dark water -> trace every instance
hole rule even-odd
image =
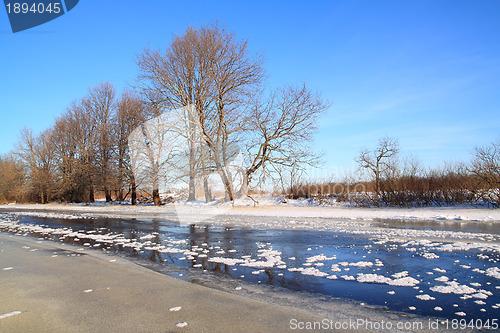
[[[174,220],[140,219],[117,219],[103,218],[87,219],[41,218],[19,214],[14,217],[19,221],[16,227],[0,226],[0,231],[30,235],[102,250],[129,257],[156,270],[191,281],[214,285],[236,281],[257,285],[271,285],[277,293],[281,290],[305,292],[362,302],[384,308],[427,316],[486,320],[500,317],[500,294],[498,277],[488,276],[485,272],[499,266],[500,258],[498,247],[499,223],[450,224],[391,221],[377,221],[372,224],[378,231],[374,233],[366,233],[362,230],[339,230],[333,231],[258,229],[239,227],[200,225],[181,225]],[[392,235],[382,240],[385,230],[435,231],[489,234],[485,241],[490,247],[455,248],[451,251],[439,250],[442,245],[453,244],[448,240],[440,240],[438,245],[428,242],[406,245],[412,239],[392,239]],[[355,280],[345,280],[342,276],[356,277],[360,274],[374,274],[395,279],[392,275],[406,271],[399,276],[407,275],[419,281],[416,286],[397,286],[380,283],[361,283]],[[430,288],[445,284],[434,279],[443,276],[455,281],[460,285],[475,288],[477,292],[469,295],[483,293],[487,298],[470,297],[459,294],[445,294],[432,291]],[[270,253],[281,262],[270,267],[248,267],[243,265],[212,262],[211,258],[266,260],[261,255]],[[336,275],[337,279],[308,275],[292,270],[312,268],[321,274]],[[12,218],[12,213],[0,213],[0,220]],[[429,259],[421,255],[431,252],[440,258]],[[436,299],[422,300],[415,297],[426,294]],[[115,236],[115,240],[102,241],[101,236]],[[466,236],[461,242],[479,242]],[[162,252],[161,246],[179,251]],[[332,265],[336,265],[341,272],[332,271]],[[198,255],[191,256],[184,251],[190,251]],[[456,312],[464,312],[466,316],[458,316]],[[138,242],[130,247],[130,240]],[[128,239],[128,244],[119,240]],[[31,226],[27,230],[21,226]]]

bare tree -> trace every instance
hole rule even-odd
[[[96,137],[97,125],[86,106],[88,103],[85,98],[79,101],[73,102],[67,111],[67,116],[70,130],[72,131],[72,139],[76,148],[75,159],[76,157],[76,176],[78,180],[77,185],[78,189],[88,197],[82,201],[89,202],[94,202],[95,198],[94,192],[95,188],[96,161]]]
[[[299,163],[291,163],[291,166],[286,166],[282,164],[272,164],[273,173],[275,181],[275,187],[279,188],[281,193],[287,198],[295,199],[299,196],[294,193],[294,189],[297,189],[300,183],[305,170],[301,167]]]
[[[384,172],[389,170],[394,162],[393,159],[399,154],[399,144],[397,140],[386,137],[379,139],[378,146],[372,151],[365,149],[361,150],[359,156],[356,160],[360,167],[369,170],[373,173],[375,180],[375,191],[377,196],[380,196],[381,182],[381,178]]]
[[[38,136],[34,136],[32,130],[28,129],[23,129],[21,132],[21,138],[17,150],[18,154],[28,167],[31,184],[37,196],[40,203],[44,204],[50,201],[52,197],[54,188],[54,182],[53,173],[55,164],[55,160],[51,144],[50,136],[52,135],[52,130],[47,130],[43,132]]]
[[[145,49],[138,57],[137,63],[140,69],[139,79],[142,83],[142,92],[154,105],[162,111],[170,109],[176,109],[198,104],[201,109],[205,106],[210,83],[205,72],[199,69],[196,57],[197,30],[193,28],[188,28],[184,36],[175,36],[171,45],[163,54],[158,50]],[[195,186],[194,182],[195,172],[191,170],[189,182],[189,201],[195,200]],[[194,147],[195,137],[188,142],[190,165],[193,169],[195,162],[195,156]],[[192,118],[193,114],[188,113],[185,120],[189,128],[188,135],[192,136],[194,123]]]
[[[244,173],[243,182],[241,189],[241,194],[248,195],[248,185],[257,170],[265,171],[266,166],[280,165],[296,170],[308,165],[317,165],[319,156],[310,148],[313,136],[317,129],[317,121],[319,116],[329,107],[318,94],[313,94],[305,86],[299,87],[288,87],[276,90],[264,101],[257,99],[251,107],[246,119],[246,128],[249,138],[247,149],[249,164]]]
[[[171,46],[162,54],[158,51],[145,50],[138,58],[142,88],[146,95],[159,97],[156,102],[164,108],[194,106],[195,113],[186,118],[189,126],[198,126],[204,142],[210,151],[213,162],[223,184],[228,200],[234,200],[234,191],[229,170],[226,166],[226,162],[233,157],[227,154],[235,135],[241,128],[237,125],[241,115],[244,98],[262,81],[263,71],[260,58],[249,56],[246,41],[237,40],[234,35],[216,25],[199,28],[188,28],[183,36],[175,36]],[[192,138],[189,142],[191,172],[189,198],[194,199],[195,149],[196,138]]]
[[[172,128],[179,128],[184,120],[179,118],[176,112],[164,113],[141,124],[135,129],[131,133],[128,138],[129,150],[130,157],[135,180],[144,188],[150,187],[155,205],[161,205],[160,194],[160,185],[164,185],[168,182],[173,183],[179,179],[179,164],[182,164],[185,141],[183,137],[178,135],[177,131],[173,131]]]
[[[234,197],[233,181],[230,168],[227,167],[230,159],[234,159],[229,149],[236,140],[235,136],[241,132],[242,128],[240,121],[245,115],[245,107],[249,96],[256,91],[260,85],[264,74],[261,57],[250,57],[246,41],[238,41],[233,34],[227,32],[217,26],[210,26],[200,29],[200,38],[203,49],[204,58],[208,60],[210,80],[215,83],[214,92],[211,98],[212,106],[204,110],[197,109],[200,123],[204,138],[213,155],[215,165],[226,191],[226,199],[233,201]]]
[[[23,201],[24,198],[22,189],[25,185],[26,178],[26,174],[24,166],[14,155],[10,154],[8,155],[0,156],[0,202],[5,203]]]
[[[471,166],[471,173],[475,176],[479,183],[476,190],[481,198],[495,207],[500,207],[500,139],[488,146],[482,147],[477,147],[475,151],[475,156]]]
[[[56,120],[53,133],[51,139],[55,156],[57,160],[56,165],[58,180],[58,195],[63,201],[78,202],[85,200],[84,193],[86,188],[85,181],[85,176],[81,167],[80,161],[78,158],[78,147],[75,128],[76,125],[72,120],[69,112]]]
[[[117,200],[123,202],[130,192],[132,205],[137,204],[137,188],[130,159],[130,155],[128,139],[133,130],[146,120],[145,110],[143,101],[136,95],[130,92],[124,92],[118,102],[115,126],[116,126],[115,132],[117,137],[117,177],[118,189]],[[124,195],[124,187],[128,186],[128,192]]]
[[[111,83],[102,83],[89,90],[89,95],[85,98],[84,105],[86,112],[90,114],[91,120],[95,125],[95,131],[91,134],[95,135],[95,159],[98,175],[98,181],[105,194],[106,202],[112,201],[111,195],[111,191],[114,186],[112,170],[112,163],[114,147],[114,142],[113,123],[116,112],[115,107],[115,98],[116,92]]]

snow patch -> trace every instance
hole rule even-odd
[[[173,307],[169,308],[169,311],[172,312],[177,312],[181,310],[183,308],[180,306],[175,306],[177,307]]]

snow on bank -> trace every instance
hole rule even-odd
[[[3,319],[17,315],[21,314],[23,312],[19,311],[13,311],[8,313],[2,314],[0,316],[0,320]]]
[[[258,199],[259,204],[256,208],[249,199],[241,199],[236,201],[233,206],[229,203],[218,205],[211,203],[207,204],[201,201],[193,202],[179,202],[158,207],[149,205],[141,205],[135,206],[118,204],[96,203],[91,205],[73,204],[20,204],[0,205],[0,209],[13,210],[36,210],[68,212],[68,214],[58,218],[90,218],[102,216],[117,217],[128,215],[159,216],[163,214],[170,216],[178,215],[187,220],[204,214],[208,218],[220,216],[256,216],[302,218],[321,218],[351,220],[376,221],[382,219],[406,221],[437,221],[445,223],[473,221],[500,222],[500,210],[484,208],[472,208],[468,206],[444,207],[402,208],[370,208],[350,207],[343,204],[338,204],[331,206],[314,206],[303,200],[289,200],[285,204],[278,198],[266,196]],[[55,217],[49,211],[47,217]],[[24,215],[30,214],[23,211]]]
[[[43,218],[52,219],[65,219],[69,220],[88,219],[92,219],[96,217],[87,214],[75,213],[77,212],[71,213],[65,213],[56,211],[54,212],[50,212],[32,211],[26,210],[22,212],[9,212],[9,217],[16,218],[23,216]],[[32,206],[37,206],[36,204]]]

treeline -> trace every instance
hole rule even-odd
[[[261,56],[249,53],[246,40],[237,39],[234,34],[215,24],[198,28],[188,28],[183,35],[176,35],[165,50],[145,50],[137,56],[138,74],[137,83],[133,91],[127,91],[119,96],[111,83],[102,83],[90,89],[86,96],[73,102],[51,127],[39,134],[27,129],[22,130],[18,145],[10,155],[0,158],[0,200],[4,202],[93,202],[98,195],[104,197],[107,202],[131,199],[135,205],[139,191],[150,197],[156,205],[161,205],[160,192],[183,183],[186,188],[183,199],[194,200],[201,196],[196,192],[203,183],[205,201],[214,200],[214,185],[222,190],[223,200],[232,201],[236,198],[249,195],[250,186],[256,185],[277,167],[302,167],[316,163],[316,156],[310,146],[319,115],[329,107],[318,94],[310,91],[304,86],[266,89],[264,83],[265,75]]]
[[[136,200],[135,182],[128,152],[127,138],[132,130],[148,117],[148,111],[138,96],[126,91],[120,97],[116,96],[115,88],[109,83],[104,83],[90,89],[87,95],[81,99],[73,102],[67,109],[65,113],[58,118],[53,126],[39,134],[34,134],[30,129],[23,129],[16,149],[8,156],[1,159],[1,198],[3,202],[22,201],[45,203],[53,201],[78,202],[93,202],[97,193],[105,197],[107,202],[113,198],[120,201],[129,198]]]
[[[376,148],[371,150],[363,149],[356,160],[359,166],[358,172],[346,176],[344,180],[312,184],[298,182],[285,191],[286,196],[290,198],[309,198],[323,203],[344,202],[363,207],[384,206],[412,207],[454,205],[459,204],[482,205],[500,208],[500,140],[492,143],[488,146],[476,148],[474,155],[470,162],[449,165],[441,169],[424,169],[415,158],[400,159],[399,154],[399,144],[395,139],[381,138]]]

